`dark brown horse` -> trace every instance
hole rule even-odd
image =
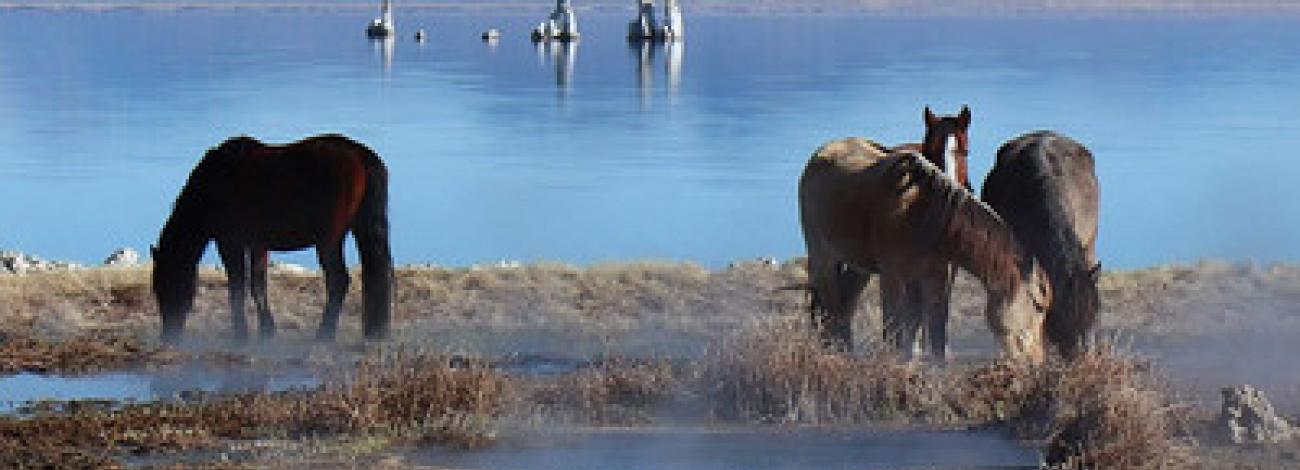
[[[995,209],[1012,228],[1017,237],[1045,268],[1056,293],[1048,311],[1045,330],[1047,338],[1066,357],[1073,357],[1087,346],[1088,334],[1094,324],[1099,307],[1097,283],[1100,266],[1096,260],[1095,245],[1097,235],[1099,191],[1092,154],[1079,143],[1063,135],[1048,131],[1040,131],[1024,135],[1007,142],[998,150],[996,163],[985,180],[980,197]]]
[[[261,337],[274,336],[275,327],[266,296],[268,251],[287,251],[315,247],[324,275],[328,296],[318,334],[320,340],[333,340],[349,279],[344,260],[343,241],[349,230],[354,236],[361,259],[364,303],[363,332],[368,339],[386,338],[389,327],[392,273],[387,214],[387,169],[377,155],[365,146],[340,135],[321,135],[283,146],[266,145],[250,137],[234,137],[207,151],[186,182],[152,252],[154,261],[153,288],[160,309],[163,341],[178,342],[195,294],[197,264],[209,241],[215,240],[228,277],[234,339],[241,342],[247,339],[248,329],[244,314],[245,290],[249,286],[257,310]]]
[[[881,273],[884,310],[898,309],[896,304],[903,296],[901,287],[911,283],[931,284],[947,282],[947,277],[932,275],[955,263],[980,279],[989,294],[985,317],[1008,355],[1036,360],[1043,356],[1042,331],[1043,313],[1051,299],[1050,285],[1034,258],[1019,245],[1010,229],[993,210],[919,154],[909,151],[891,151],[867,139],[852,138],[829,142],[813,153],[799,181],[800,218],[807,250],[812,317],[826,343],[846,349],[852,347],[851,322],[862,292],[873,273]],[[923,299],[924,310],[948,309],[937,296]],[[887,339],[899,341],[888,336],[909,331],[885,332]]]
[[[888,290],[897,290],[899,295],[882,313],[886,335],[900,352],[911,353],[918,349],[918,342],[923,336],[932,354],[942,361],[947,355],[947,325],[950,315],[950,302],[952,286],[956,271],[955,266],[947,265],[926,273],[913,282],[903,282],[884,273],[881,277],[882,287]],[[926,131],[922,142],[897,145],[894,149],[919,152],[945,174],[968,190],[972,187],[967,173],[969,147],[968,130],[972,117],[969,107],[963,106],[957,115],[936,116],[927,105],[922,113]],[[935,303],[930,309],[924,306],[929,302]]]

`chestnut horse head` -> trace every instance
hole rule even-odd
[[[969,190],[971,187],[968,176],[967,163],[969,148],[967,131],[971,121],[971,110],[964,105],[958,115],[936,116],[927,105],[924,110],[925,135],[920,149],[923,156],[955,181],[959,182]]]

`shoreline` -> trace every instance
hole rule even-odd
[[[747,265],[759,265],[777,269],[793,266],[802,267],[806,260],[805,254],[790,257],[754,256],[735,259],[714,266],[697,260],[661,257],[633,257],[601,260],[589,262],[578,262],[550,259],[505,259],[485,260],[462,265],[423,261],[393,261],[394,270],[414,271],[431,269],[454,271],[458,270],[519,269],[542,267],[584,270],[639,266],[654,266],[696,269],[716,273]],[[50,272],[72,272],[103,269],[113,270],[149,268],[153,263],[149,258],[129,247],[123,247],[111,252],[102,262],[86,262],[46,258],[26,251],[0,248],[0,277]],[[1174,260],[1146,265],[1109,268],[1103,261],[1103,274],[1121,274],[1173,269],[1184,269],[1217,266],[1250,269],[1300,268],[1300,260],[1273,260],[1201,258],[1186,260]],[[318,264],[278,261],[273,255],[268,266],[272,273],[296,275],[320,276]],[[197,266],[201,271],[223,272],[222,264],[200,262]],[[348,264],[349,271],[361,268],[359,260],[351,260]]]
[[[954,5],[949,8],[919,7],[902,2],[886,0],[868,5],[858,4],[786,4],[718,3],[684,5],[685,14],[704,16],[808,16],[841,15],[882,18],[915,19],[1107,19],[1138,19],[1161,18],[1177,19],[1274,18],[1278,15],[1300,15],[1300,3],[1263,3],[1255,4],[1236,2],[1194,3],[1167,3],[1155,2],[1123,5],[1083,2],[1051,6],[1010,0],[995,4]],[[239,2],[224,3],[202,2],[186,3],[137,1],[114,3],[100,1],[74,2],[41,3],[21,2],[0,2],[0,12],[29,11],[67,11],[90,12],[132,11],[178,12],[187,11],[367,12],[375,10],[373,3]],[[461,14],[486,14],[529,15],[550,10],[548,5],[542,2],[461,3],[417,2],[398,5],[401,10]],[[603,2],[576,7],[577,12],[588,14],[630,14],[632,8],[622,2],[615,3]]]

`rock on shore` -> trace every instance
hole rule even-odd
[[[1293,427],[1276,413],[1272,404],[1260,391],[1249,385],[1224,388],[1222,392],[1224,401],[1220,419],[1223,433],[1232,444],[1249,444],[1278,443],[1292,438],[1294,434]]]

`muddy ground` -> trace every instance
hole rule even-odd
[[[873,346],[879,320],[874,288],[855,324],[860,351],[850,358],[817,351],[807,339],[804,294],[780,288],[804,281],[803,264],[753,261],[714,271],[687,264],[625,263],[581,268],[556,264],[482,266],[472,268],[402,267],[396,272],[394,340],[378,346],[361,341],[359,329],[360,281],[353,282],[338,340],[330,346],[312,341],[324,300],[319,276],[286,271],[272,274],[270,300],[281,330],[274,340],[239,346],[229,343],[225,285],[219,270],[205,268],[183,348],[161,347],[147,268],[100,268],[0,276],[0,373],[81,374],[186,368],[311,371],[321,384],[314,389],[279,392],[170,394],[172,399],[146,404],[45,404],[0,419],[9,464],[258,467],[419,467],[421,449],[491,447],[554,425],[594,430],[688,422],[692,425],[901,427],[920,430],[998,428],[1034,450],[1048,449],[1054,438],[1085,427],[1097,438],[1091,451],[1115,468],[1300,468],[1300,444],[1236,447],[1221,443],[1211,431],[1220,388],[1244,382],[1260,387],[1286,417],[1300,415],[1300,364],[1291,353],[1300,325],[1300,267],[1207,263],[1105,273],[1101,282],[1103,310],[1097,335],[1106,350],[1087,365],[1051,365],[1044,371],[1026,371],[998,361],[982,316],[983,292],[971,278],[960,277],[954,300],[952,364],[945,367],[901,361]]]

